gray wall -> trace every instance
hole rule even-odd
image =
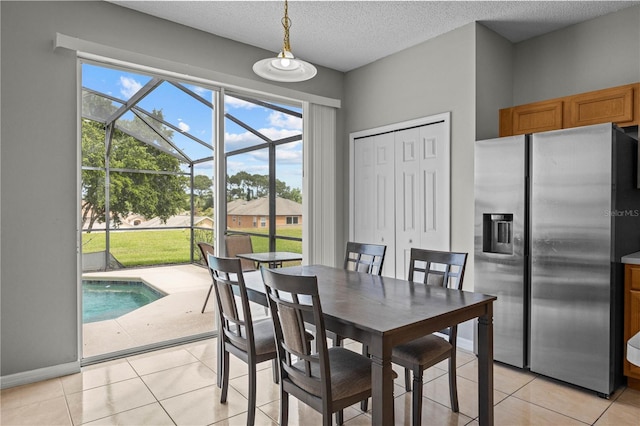
[[[476,82],[476,139],[479,140],[497,137],[499,133],[499,109],[512,106],[513,92],[513,79],[514,45],[503,37],[481,25],[476,25],[476,72],[475,76]]]
[[[513,105],[521,104],[632,83],[640,81],[640,5],[630,8],[517,44],[515,49]]]
[[[76,362],[78,358],[77,270],[78,162],[76,57],[72,51],[52,48],[56,32],[86,40],[259,81],[251,69],[253,63],[273,53],[211,35],[103,2],[17,2],[1,1],[1,118],[2,122],[1,183],[1,341],[2,376]],[[309,82],[295,84],[295,89],[322,96],[339,99],[342,95],[343,73],[321,68],[318,76]]]

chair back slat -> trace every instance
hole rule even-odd
[[[318,290],[317,278],[313,276],[289,275],[268,269],[262,267],[262,275],[265,286],[274,327],[280,365],[281,379],[289,381],[307,392],[318,397],[331,399],[330,372],[326,334]],[[316,334],[315,338],[316,344],[312,345],[304,325],[306,321],[315,325]]]
[[[306,338],[304,324],[300,316],[300,312],[296,308],[291,306],[281,305],[279,308],[280,322],[282,326],[284,344],[293,352],[294,350],[296,355],[308,355],[310,351],[308,347],[309,343]]]
[[[344,269],[356,271],[376,275],[381,275],[386,251],[386,245],[366,244],[354,242],[348,242],[347,244],[344,265]]]
[[[408,280],[421,282],[425,284],[449,288],[458,290],[462,289],[463,280],[467,257],[467,253],[447,252],[413,248],[411,249]]]
[[[216,275],[216,285],[218,290],[220,302],[222,305],[222,309],[221,313],[223,318],[236,324],[242,322],[237,303],[233,290],[234,283],[228,279],[223,279],[220,275]]]
[[[207,267],[208,265],[208,256],[209,254],[214,255],[214,249],[213,245],[210,244],[205,242],[198,242],[197,245],[199,248],[201,255],[203,264],[204,263]]]
[[[253,326],[249,302],[242,272],[240,258],[222,258],[208,254],[208,261],[209,267],[212,272],[217,302],[223,334],[222,338],[227,342],[246,352],[251,351],[255,352],[255,342],[253,336]]]
[[[235,257],[239,254],[248,253],[253,253],[252,241],[250,235],[227,235],[225,238],[225,242],[226,256],[230,258]],[[249,271],[256,270],[254,262],[247,259],[241,259],[242,269],[244,271]]]

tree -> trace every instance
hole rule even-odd
[[[194,175],[194,185],[193,190],[195,197],[194,203],[196,208],[196,211],[203,214],[212,208],[213,204],[212,179],[204,175]]]
[[[227,178],[227,195],[228,201],[236,199],[243,199],[250,200],[266,196],[268,193],[268,175],[260,175],[256,174],[252,175],[244,171],[241,171],[234,175]]]
[[[234,175],[227,177],[227,201],[242,199],[251,200],[267,196],[269,192],[269,175],[250,174],[244,171],[241,171]],[[291,188],[283,181],[276,179],[276,196],[302,203],[302,194],[300,188]]]
[[[196,195],[200,197],[208,194],[212,192],[212,186],[213,184],[212,179],[204,175],[194,175],[194,183],[193,190]]]
[[[298,203],[302,203],[302,194],[300,188],[292,188],[288,187],[284,181],[276,180],[276,195],[282,198],[287,199],[294,201]]]
[[[188,181],[185,177],[172,174],[155,174],[132,172],[118,172],[110,171],[110,219],[116,227],[120,225],[123,218],[132,213],[140,214],[147,218],[158,217],[164,222],[170,217],[188,208],[187,198],[185,191],[188,186]],[[82,127],[82,164],[96,169],[82,170],[82,216],[90,231],[96,221],[100,223],[105,221],[105,131],[103,125],[95,121],[83,120]],[[180,160],[119,130],[114,130],[110,152],[110,168],[115,169],[180,172]],[[133,121],[118,123],[152,144],[159,136],[137,117]],[[84,99],[83,109],[86,108],[97,116],[103,116],[114,108],[110,103],[94,99]],[[173,132],[169,129],[160,130],[169,139]],[[162,112],[154,110],[152,114],[158,118],[162,119]]]
[[[88,229],[91,230],[96,221],[104,222],[104,214],[105,192],[104,188],[105,182],[105,170],[102,168],[97,170],[82,170],[82,199],[81,210],[83,223],[88,223]],[[99,167],[100,163],[104,164],[104,143],[98,143],[101,137],[104,141],[105,135],[104,130],[100,124],[96,122],[87,120],[83,120],[82,125],[82,165],[86,166]]]

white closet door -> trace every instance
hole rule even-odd
[[[425,126],[419,128],[420,136],[421,162],[420,167],[421,185],[421,211],[425,213],[421,218],[421,248],[446,251],[450,250],[450,150],[447,127],[443,122]]]
[[[375,174],[374,155],[375,153],[374,136],[355,140],[354,145],[354,165],[357,172],[354,176],[354,191],[352,195],[354,198],[354,215],[356,219],[354,225],[354,233],[353,240],[359,242],[369,242],[375,232],[374,228],[375,196]]]
[[[395,207],[394,184],[394,138],[392,132],[379,135],[358,139],[354,143],[354,164],[357,172],[354,177],[354,214],[357,219],[354,225],[354,240],[360,242],[387,245],[387,250],[383,270],[383,276],[395,276]]]
[[[395,133],[396,160],[396,176],[395,180],[396,192],[396,278],[407,278],[410,248],[420,246],[419,207],[420,203],[419,176],[420,169],[419,132],[417,128],[399,131]]]
[[[412,247],[440,250],[449,250],[449,185],[449,143],[444,122],[423,126],[395,132],[396,160],[396,277],[407,278],[410,252]]]
[[[376,244],[382,244],[387,246],[382,275],[395,277],[395,192],[394,183],[395,179],[394,140],[394,136],[391,132],[375,136],[375,186],[370,189],[375,195],[375,241],[371,241]]]

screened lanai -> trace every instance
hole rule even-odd
[[[212,335],[215,331],[214,300],[206,297],[211,281],[197,245],[198,241],[214,243],[214,232],[250,235],[254,251],[293,251],[302,254],[302,107],[282,104],[237,93],[86,61],[82,65],[82,170],[81,195],[83,310],[83,355],[89,363],[120,354]],[[94,303],[91,297],[104,297],[105,289],[116,290],[126,282],[127,289],[140,284],[155,298],[122,311],[101,299]],[[224,148],[224,161],[213,161],[216,146]],[[214,214],[214,193],[222,194],[218,206],[220,213]],[[215,178],[221,176],[222,191],[215,192]],[[114,312],[92,312],[95,305]],[[215,164],[222,164],[223,173],[215,171]]]
[[[273,251],[284,246],[289,250],[301,251],[302,198],[302,108],[265,101],[182,82],[84,62],[82,69],[82,189],[83,271],[145,265],[201,262],[197,241],[213,242],[214,139],[217,135],[215,104],[220,101],[224,109],[225,191],[221,218],[227,221],[226,233],[246,233],[252,235],[260,251]],[[182,234],[157,234],[153,244],[140,247],[123,235],[139,230],[150,231],[182,230]],[[226,209],[227,202],[232,206],[252,202],[256,211],[243,212],[245,226],[238,226],[237,217]],[[283,205],[282,199],[295,202]]]

